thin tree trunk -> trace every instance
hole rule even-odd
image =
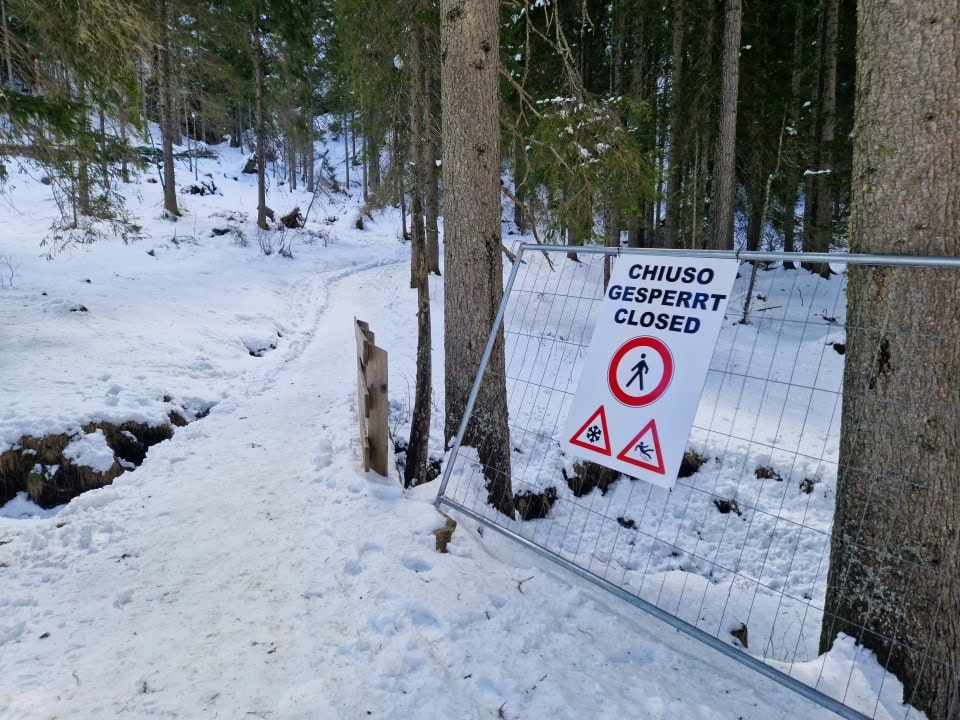
[[[725,13],[722,64],[722,83],[719,134],[716,160],[714,164],[715,176],[715,190],[712,194],[711,232],[712,238],[711,246],[715,249],[734,249],[733,225],[736,178],[735,165],[738,87],[739,81],[739,60],[742,14],[741,0],[725,0]]]
[[[345,162],[345,187],[348,195],[350,192],[350,164],[348,119],[346,110],[343,115],[343,137]]]
[[[291,193],[297,190],[297,159],[296,144],[293,139],[293,132],[285,139],[288,146],[288,172]]]
[[[260,1],[254,3],[253,14],[254,64],[256,103],[256,144],[258,196],[257,226],[262,230],[267,230],[267,209],[265,195],[265,114],[263,51]]]
[[[361,151],[362,195],[365,205],[369,205],[368,165],[368,153],[367,136],[364,119],[361,115]],[[356,141],[357,134],[354,132],[354,141]]]
[[[109,174],[109,167],[107,141],[105,117],[102,105],[98,109],[101,162],[102,184],[103,189],[108,192],[111,188]]]
[[[425,107],[423,72],[421,57],[424,36],[422,23],[419,19],[414,22],[410,38],[409,62],[411,79],[410,98],[410,156],[413,160],[412,165],[412,181],[410,189],[411,223],[412,238],[410,288],[417,288],[421,280],[421,266],[427,261],[423,255],[426,251],[423,196],[424,190],[424,105]]]
[[[13,79],[12,56],[9,35],[9,30],[7,8],[7,0],[0,0],[0,13],[2,13],[2,29],[4,41],[3,47],[6,72],[5,83],[7,87],[13,88],[14,83]]]
[[[675,248],[680,246],[680,212],[682,177],[680,137],[681,117],[681,93],[683,73],[684,21],[684,0],[675,0],[672,39],[672,64],[670,100],[670,123],[667,171],[669,178],[667,182],[667,207],[665,237],[665,247]]]
[[[424,160],[425,170],[425,206],[426,240],[428,272],[440,276],[439,223],[439,176],[437,162],[439,158],[436,125],[438,117],[435,111],[437,105],[435,91],[436,69],[438,61],[435,32],[428,26],[425,30],[424,83],[424,118],[425,132],[424,136],[425,146]]]
[[[456,434],[488,335],[501,299],[503,284],[500,193],[499,8],[498,0],[441,0],[441,69],[445,206],[445,434],[448,442]],[[508,517],[515,517],[511,477],[511,447],[508,429],[503,328],[497,328],[494,345],[464,437],[465,444],[476,448],[486,479],[487,501]]]
[[[832,145],[834,141],[837,75],[837,44],[839,21],[839,0],[828,0],[825,24],[823,58],[824,66],[823,89],[821,99],[821,127],[819,140],[820,158],[816,180],[817,189],[812,242],[807,245],[807,249],[814,252],[828,252],[832,238],[833,222],[833,154]],[[830,268],[828,263],[804,264],[804,267],[825,277],[829,276]]]
[[[121,179],[123,183],[130,183],[130,178],[127,155],[128,135],[127,127],[128,123],[128,114],[126,98],[124,98],[119,109],[120,138],[121,144]]]
[[[84,215],[91,215],[91,209],[89,167],[86,150],[78,145],[77,195],[76,202],[79,208],[80,213]],[[77,100],[84,109],[84,117],[86,117],[86,93],[84,81],[78,79],[77,84]],[[87,125],[86,120],[83,124]]]
[[[310,117],[307,129],[307,139],[304,148],[304,173],[308,193],[314,194],[316,188],[314,147],[313,136],[313,118]]]
[[[814,64],[817,73],[817,77],[813,87],[813,95],[811,101],[815,111],[815,120],[810,130],[810,143],[812,147],[812,151],[808,160],[810,169],[818,169],[821,155],[820,141],[821,107],[822,88],[824,71],[823,53],[826,12],[821,12],[817,22]],[[815,223],[819,184],[815,174],[804,174],[803,250],[810,250],[815,244]]]
[[[785,252],[794,252],[796,248],[796,208],[801,180],[799,174],[801,157],[798,139],[798,132],[801,110],[801,85],[803,49],[803,3],[797,2],[794,35],[793,64],[791,82],[791,95],[790,124],[793,131],[788,137],[788,167],[785,177],[783,201],[783,228],[784,248]],[[788,261],[783,264],[784,269],[795,269],[794,263]]]
[[[375,111],[369,108],[365,114],[365,130],[364,153],[367,164],[369,194],[376,202],[380,193],[381,179],[381,164],[380,160],[381,144],[380,140],[382,136],[378,137],[378,133],[375,129],[377,125]]]
[[[412,229],[413,233],[412,254],[416,261],[415,276],[412,280],[418,290],[418,335],[415,395],[405,470],[405,484],[409,487],[417,479],[424,483],[427,478],[431,407],[432,365],[428,265],[422,202],[424,183],[424,172],[420,160],[423,156],[423,121],[427,104],[421,64],[421,55],[424,39],[423,24],[419,19],[414,22],[411,34],[409,60],[411,75],[411,156],[418,159],[413,168],[413,180],[411,192],[413,215]]]
[[[172,93],[171,42],[170,24],[171,14],[170,0],[157,0],[158,16],[161,32],[161,44],[159,50],[159,86],[161,110],[161,128],[163,152],[163,184],[165,213],[169,219],[176,219],[180,214],[177,203],[173,151],[174,129],[175,120]]]

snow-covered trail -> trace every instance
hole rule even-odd
[[[372,270],[332,271],[298,287],[300,302],[313,305],[315,331],[306,331],[267,383],[242,390],[150,452],[142,468],[75,500],[57,516],[0,536],[0,576],[16,567],[19,584],[0,619],[0,718],[351,718],[384,717],[440,718],[729,718],[824,717],[830,715],[500,539],[462,522],[448,556],[435,553],[431,531],[442,523],[431,505],[434,484],[405,495],[396,481],[359,471],[354,428],[356,414],[353,315],[386,325],[412,318],[413,298],[399,295],[408,266],[396,261]]]

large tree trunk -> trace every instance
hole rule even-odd
[[[261,230],[267,229],[267,209],[265,195],[265,163],[266,159],[265,146],[265,109],[264,86],[264,57],[262,37],[261,14],[260,1],[254,3],[252,23],[253,23],[255,91],[256,95],[256,144],[258,199],[257,224]]]
[[[430,303],[427,253],[422,201],[425,178],[423,162],[414,163],[411,195],[413,214],[412,230],[413,234],[412,254],[416,262],[414,281],[418,290],[418,335],[415,395],[404,477],[406,486],[412,485],[415,479],[422,483],[427,481],[429,437],[430,433],[432,370]],[[409,60],[411,75],[411,157],[419,158],[423,157],[423,144],[425,107],[428,103],[421,63],[421,52],[424,40],[423,22],[415,21],[412,28]]]
[[[174,113],[172,93],[171,40],[170,24],[172,15],[171,4],[172,0],[157,0],[157,10],[161,33],[161,42],[159,50],[159,76],[158,80],[161,110],[161,129],[163,153],[163,175],[164,209],[169,218],[174,219],[180,215],[177,203],[173,149],[176,119]]]
[[[448,441],[455,435],[502,295],[500,176],[499,33],[499,5],[497,0],[441,0],[441,67],[445,209],[445,376],[446,402],[445,433]],[[503,329],[499,329],[464,442],[476,449],[487,481],[488,501],[508,517],[514,517],[511,476],[511,451],[508,431]]]
[[[719,135],[714,169],[715,177],[710,228],[712,240],[710,245],[715,249],[733,249],[733,226],[736,176],[735,167],[738,87],[739,83],[739,60],[742,14],[741,0],[725,0],[725,13],[722,64],[722,81]]]
[[[960,442],[958,405],[960,369],[960,272],[853,267],[849,270],[847,344],[836,508],[821,649],[828,649],[839,631],[846,633],[877,653],[878,660],[904,683],[904,699],[937,720],[960,719]],[[960,156],[957,149],[957,129],[960,125],[960,66],[957,62],[960,32],[956,19],[956,0],[916,0],[909,4],[859,0],[857,89],[850,248],[857,252],[960,256]]]

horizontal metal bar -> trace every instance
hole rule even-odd
[[[871,720],[867,716],[769,665],[757,658],[684,621],[660,608],[636,596],[514,532],[491,521],[456,501],[442,495],[437,498],[437,506],[445,505],[518,543],[529,550],[557,564],[583,579],[616,596],[682,632],[802,696],[848,720]],[[524,247],[542,248],[544,246],[535,245]]]
[[[833,263],[851,265],[868,265],[914,267],[960,269],[960,257],[941,257],[897,255],[841,253],[797,253],[770,251],[687,250],[679,249],[645,248],[613,248],[596,245],[585,246],[543,245],[532,243],[524,243],[520,248],[527,250],[602,255],[648,255],[673,257],[719,258],[766,262],[777,261],[803,263]]]

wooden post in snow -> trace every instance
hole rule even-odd
[[[388,389],[388,353],[375,345],[375,337],[368,324],[355,318],[355,332],[357,344],[358,392],[358,415],[362,458],[365,472],[371,469],[383,476],[388,476],[388,445],[389,439],[387,425]]]

